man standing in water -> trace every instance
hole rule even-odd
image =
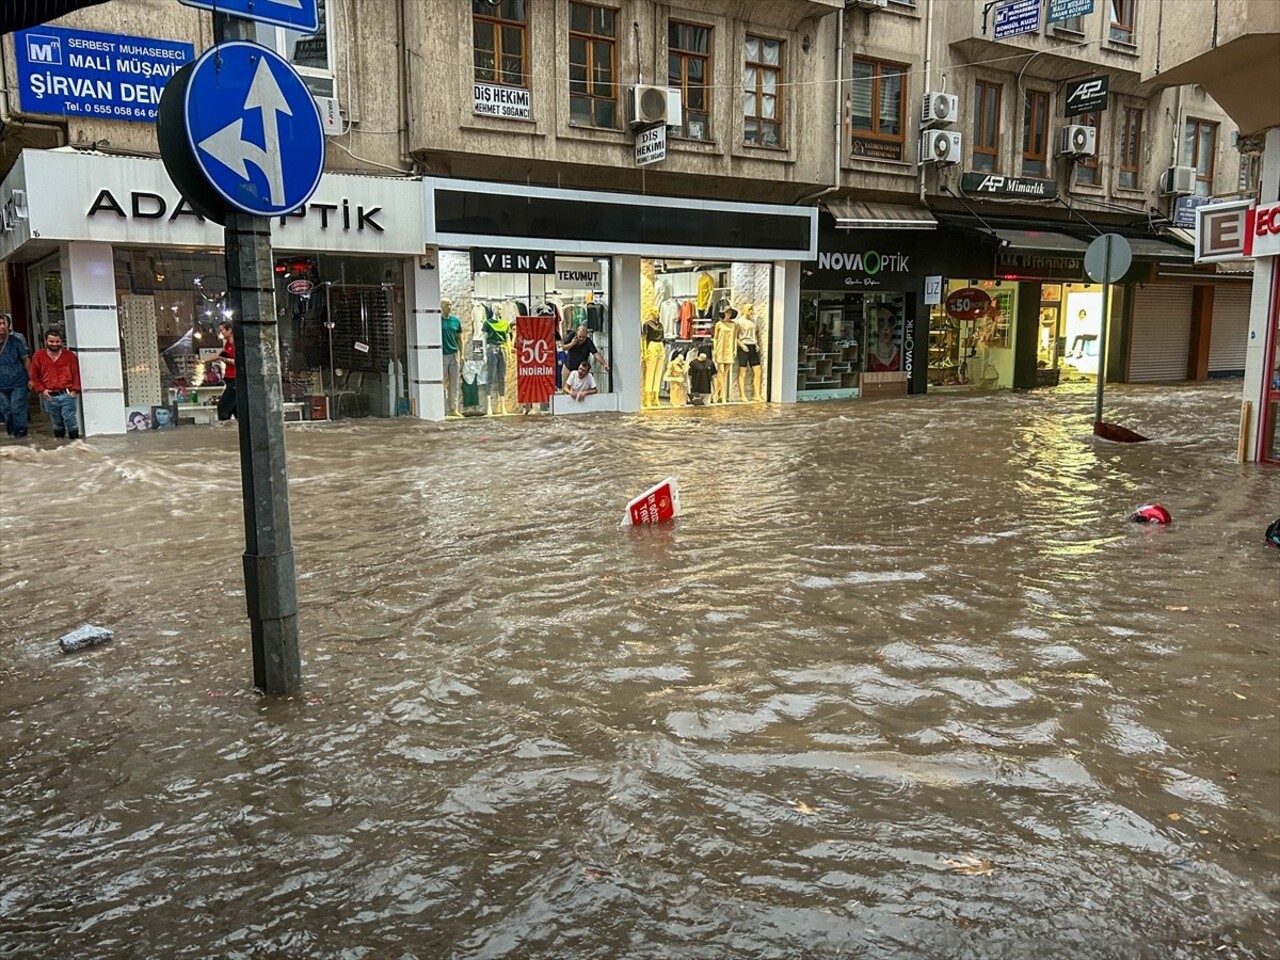
[[[81,385],[78,359],[74,352],[64,346],[62,332],[50,329],[45,338],[45,347],[35,353],[30,365],[31,386],[40,394],[45,411],[49,414],[55,437],[78,440],[80,436],[77,408],[77,399],[81,391]]]
[[[16,438],[26,437],[28,432],[28,385],[31,363],[27,345],[22,335],[11,330],[11,317],[5,313],[0,313],[0,417],[4,422],[7,435]]]
[[[225,320],[219,323],[219,336],[224,343],[219,358],[224,361],[223,379],[225,384],[223,393],[219,397],[217,404],[217,414],[219,421],[226,421],[233,417],[238,417],[237,409],[235,351],[232,324]]]

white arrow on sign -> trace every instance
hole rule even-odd
[[[254,164],[267,177],[271,205],[282,206],[285,201],[283,163],[279,146],[279,133],[277,112],[292,116],[292,112],[265,58],[261,58],[245,99],[244,112],[259,108],[262,117],[265,149],[242,138],[243,118],[239,118],[203,140],[199,145],[201,149],[245,180],[249,179],[246,163]],[[301,0],[275,0],[281,4],[300,5]]]

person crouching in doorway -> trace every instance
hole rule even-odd
[[[49,416],[55,437],[78,440],[80,436],[78,417],[78,397],[82,389],[77,355],[65,346],[61,331],[51,330],[45,336],[45,347],[35,352],[30,365],[31,388],[40,395],[42,407]]]
[[[219,325],[219,336],[224,344],[218,358],[224,362],[223,380],[225,384],[223,393],[219,397],[217,404],[217,414],[219,421],[226,421],[233,417],[238,417],[237,411],[235,350],[233,329],[230,321],[221,321]]]
[[[591,371],[590,360],[584,360],[569,376],[563,391],[577,401],[582,402],[586,397],[597,393],[598,389]]]

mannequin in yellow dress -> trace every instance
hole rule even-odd
[[[739,312],[729,305],[725,307],[713,330],[712,360],[716,367],[711,402],[728,402],[728,392],[730,371],[736,359],[738,328],[735,322]]]

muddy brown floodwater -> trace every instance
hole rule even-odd
[[[1239,384],[1116,389],[1107,416],[1157,438],[1138,446],[1089,439],[1090,396],[1083,390],[715,411],[694,415],[430,424],[402,420],[288,428],[305,692],[271,700],[252,691],[239,555],[243,545],[235,429],[196,428],[54,448],[50,440],[0,450],[3,770],[0,774],[0,957],[647,958],[1256,958],[1280,956],[1280,669],[1280,552],[1263,547],[1263,529],[1280,511],[1280,471],[1234,463]],[[619,530],[623,501],[670,472],[680,478],[686,515],[666,529]],[[117,630],[113,644],[64,657],[54,639],[85,620]],[[1141,528],[1125,518],[1147,500],[1172,510],[1171,527]]]

